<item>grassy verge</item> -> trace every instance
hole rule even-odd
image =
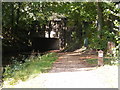
[[[3,75],[4,78],[2,79],[5,81],[9,81],[9,84],[12,85],[16,84],[19,80],[25,81],[26,80],[30,78],[30,77],[40,73],[46,72],[51,69],[53,63],[57,58],[57,54],[55,53],[49,53],[47,54],[42,56],[38,55],[39,56],[34,56],[30,58],[25,59],[25,62],[23,63],[21,63],[17,61],[16,60],[14,64],[10,66],[6,66],[5,69],[5,71]]]
[[[117,61],[113,60],[115,59],[109,58],[104,58],[103,60],[105,65],[117,65]],[[97,66],[98,60],[99,59],[86,59],[86,62],[90,64],[96,64]]]

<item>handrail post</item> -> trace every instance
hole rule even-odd
[[[103,58],[103,52],[104,51],[100,50],[98,52],[98,66],[103,66],[104,65]]]

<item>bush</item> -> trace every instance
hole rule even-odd
[[[12,80],[8,83],[12,84],[16,84],[15,83],[20,80],[24,81],[26,80],[31,76],[35,74],[37,74],[41,73],[46,72],[51,69],[51,67],[53,63],[57,58],[57,54],[55,53],[49,53],[42,56],[38,55],[39,56],[34,56],[30,58],[25,59],[25,62],[23,63],[19,62],[15,60],[14,59],[14,64],[10,66],[9,65],[5,67],[5,72],[3,74],[4,79],[3,77],[4,82],[5,81],[8,80]]]

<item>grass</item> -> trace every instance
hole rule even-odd
[[[53,63],[57,58],[57,54],[55,53],[50,53],[46,54],[42,56],[38,55],[39,56],[34,56],[30,58],[25,59],[25,62],[23,63],[21,63],[17,61],[16,60],[14,64],[10,66],[6,66],[5,68],[5,72],[3,74],[3,78],[4,76],[3,80],[5,81],[9,81],[9,84],[12,85],[16,84],[19,80],[25,81],[26,80],[30,78],[30,77],[40,73],[41,73],[45,72],[44,73],[51,69]]]
[[[117,65],[117,62],[112,58],[103,58],[104,64],[105,65]],[[97,64],[98,63],[98,59],[86,59],[86,62],[90,64]]]

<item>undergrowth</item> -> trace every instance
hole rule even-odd
[[[117,61],[112,58],[103,58],[104,64],[105,65],[117,65],[118,64]],[[97,66],[98,60],[99,59],[86,59],[86,62],[90,64],[96,64]]]
[[[53,63],[57,58],[57,54],[55,53],[50,53],[46,54],[42,56],[38,55],[39,56],[33,56],[24,60],[26,61],[23,63],[19,62],[15,60],[14,59],[14,64],[13,64],[9,66],[9,65],[5,67],[5,72],[3,74],[3,81],[9,81],[10,86],[11,85],[14,85],[16,83],[20,80],[24,81],[31,77],[33,75],[41,73],[46,72],[51,69]]]

